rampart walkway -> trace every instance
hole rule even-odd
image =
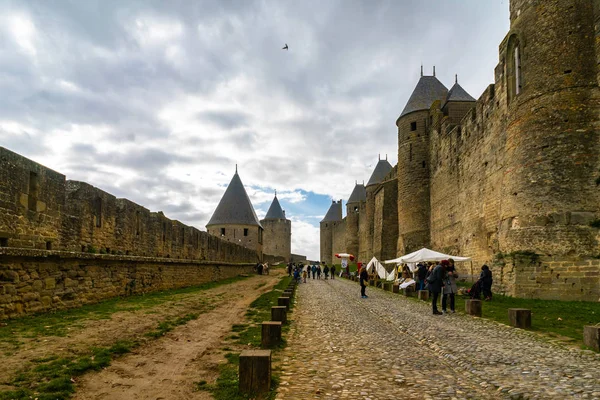
[[[577,350],[569,350],[542,340],[533,333],[516,329],[490,321],[459,314],[432,316],[429,304],[412,301],[400,295],[368,288],[369,299],[360,299],[358,284],[345,280],[312,280],[308,283],[299,285],[293,325],[288,340],[288,347],[283,353],[282,377],[277,399],[461,399],[465,398],[484,399],[524,398],[533,399],[600,398],[600,356]],[[457,307],[464,307],[462,300],[457,299]]]

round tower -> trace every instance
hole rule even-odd
[[[335,226],[342,220],[342,209],[341,200],[338,202],[332,199],[332,203],[326,215],[320,223],[320,261],[325,262],[329,265],[333,265],[333,234]]]
[[[397,250],[399,254],[405,254],[430,245],[430,202],[429,135],[429,109],[436,100],[440,102],[446,99],[448,90],[435,76],[435,69],[433,76],[423,76],[422,70],[420,79],[396,123],[398,130],[398,218],[399,230]]]
[[[357,258],[359,255],[359,218],[361,206],[366,200],[366,192],[364,184],[359,184],[356,182],[355,186],[346,204],[346,234],[345,232],[346,240],[346,251],[351,254],[355,255]]]
[[[590,223],[599,217],[600,198],[599,191],[600,173],[599,94],[597,76],[594,18],[597,12],[592,1],[535,0],[512,0],[510,4],[511,29],[500,47],[500,61],[504,68],[502,95],[508,109],[506,137],[506,166],[501,206],[500,251],[530,250],[553,255],[581,255],[598,253],[597,230],[590,227]]]
[[[286,218],[285,211],[282,209],[275,193],[274,199],[265,217],[260,222],[264,229],[263,242],[263,254],[278,257],[282,257],[288,263],[291,259],[291,221]]]

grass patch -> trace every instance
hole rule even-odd
[[[258,349],[261,345],[261,322],[271,320],[271,307],[277,304],[277,298],[281,296],[282,292],[289,284],[293,278],[285,276],[271,291],[263,294],[252,302],[246,314],[250,324],[240,324],[232,326],[232,331],[236,333],[228,338],[234,340],[238,348],[252,349]],[[219,376],[214,384],[210,385],[205,382],[199,382],[195,385],[197,390],[206,390],[211,392],[215,400],[245,400],[253,397],[246,395],[239,394],[239,354],[230,352],[225,355],[227,362],[219,366]],[[273,374],[271,384],[271,390],[267,396],[266,399],[274,399],[279,380],[277,375]],[[282,335],[289,330],[289,325],[282,326]],[[285,342],[282,338],[282,343],[278,348],[285,346]],[[293,299],[290,308],[290,310],[293,306]],[[230,346],[224,349],[230,350]]]
[[[199,314],[191,313],[181,317],[177,318],[173,320],[166,320],[159,323],[158,327],[154,330],[146,333],[145,336],[156,339],[163,336],[167,333],[171,331],[176,327],[184,324],[191,320],[198,318]]]
[[[99,370],[108,366],[112,359],[127,353],[140,344],[138,342],[128,341],[119,341],[111,346],[103,348],[92,348],[88,354],[72,357],[60,358],[56,355],[34,360],[34,366],[17,374],[12,384],[17,389],[13,391],[0,392],[0,400],[27,400],[35,398],[39,400],[58,400],[69,399],[74,391],[75,378],[91,370]]]
[[[18,338],[34,338],[52,336],[66,336],[69,331],[82,325],[82,321],[88,319],[95,320],[111,318],[112,314],[123,311],[132,311],[152,308],[165,302],[177,300],[179,296],[195,293],[238,281],[245,277],[236,277],[214,282],[209,282],[201,285],[152,293],[112,299],[98,303],[84,306],[74,309],[53,312],[6,321],[6,325],[0,327],[0,342],[6,343],[17,348],[22,344]]]

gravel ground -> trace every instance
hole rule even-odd
[[[287,349],[283,351],[281,382],[277,399],[512,399],[600,399],[600,355],[592,352],[565,348],[546,341],[532,333],[490,321],[461,314],[431,315],[431,305],[378,289],[367,288],[368,299],[361,299],[358,284],[345,280],[311,280],[306,284],[299,284]],[[463,299],[457,299],[457,307],[464,307]]]

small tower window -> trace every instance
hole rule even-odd
[[[4,237],[0,237],[0,247],[8,247],[8,238]]]
[[[520,94],[522,88],[521,87],[521,66],[519,48],[517,45],[514,50],[514,60],[515,66],[514,64],[515,72],[515,91],[516,95]]]
[[[522,67],[522,47],[517,36],[514,35],[510,37],[507,48],[506,63],[507,88],[508,94],[508,102],[512,101],[515,97],[521,93],[523,88]]]
[[[417,122],[415,121],[416,122],[411,122],[410,127],[411,125],[411,131],[416,131],[417,129]]]
[[[225,234],[225,228],[221,228],[220,231],[221,231],[221,235],[224,236]]]
[[[244,236],[248,236],[248,228],[244,228]]]

